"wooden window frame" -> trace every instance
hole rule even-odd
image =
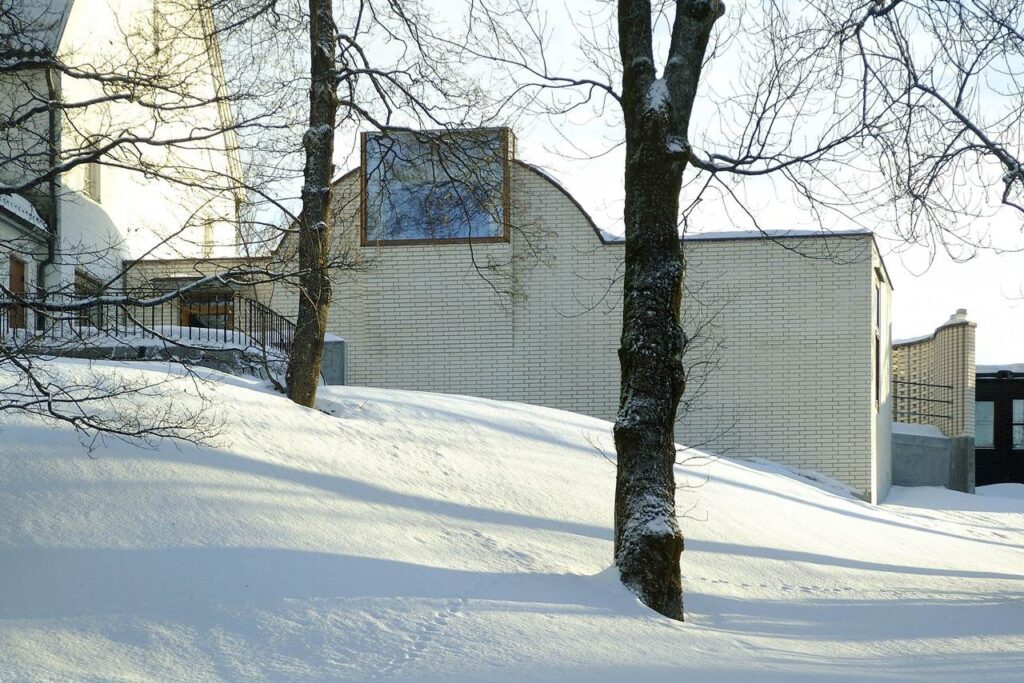
[[[369,138],[369,133],[364,131],[360,135],[359,199],[360,229],[360,247],[416,246],[503,243],[510,242],[511,209],[510,205],[511,191],[511,160],[514,153],[514,144],[511,130],[507,128],[482,128],[478,129],[464,129],[449,131],[420,131],[425,134],[445,134],[452,135],[482,133],[497,131],[501,134],[503,158],[502,200],[503,235],[487,237],[409,239],[393,240],[368,240],[367,235],[367,201],[366,144]]]

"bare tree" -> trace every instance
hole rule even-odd
[[[331,299],[331,283],[326,268],[328,251],[331,245],[330,214],[331,183],[337,106],[335,57],[336,33],[331,0],[310,0],[310,54],[311,76],[309,125],[303,140],[306,156],[299,234],[300,295],[297,325],[288,371],[288,385],[289,399],[311,408],[315,402],[322,358],[328,311]]]
[[[684,267],[678,231],[679,198],[685,161],[674,156],[675,147],[686,139],[705,52],[714,22],[724,13],[718,0],[677,3],[669,55],[662,78],[658,78],[654,56],[650,2],[624,0],[618,4],[619,45],[623,67],[622,94],[626,146],[625,215],[626,236],[622,342],[619,353],[622,373],[620,407],[614,430],[618,460],[615,514],[615,557],[623,582],[634,590],[646,604],[669,617],[683,619],[679,559],[684,540],[675,518],[675,448],[674,427],[679,401],[685,386],[682,359],[685,344],[680,315]]]
[[[26,5],[0,0],[0,71],[5,79],[1,148],[5,159],[0,196],[29,199],[40,216],[42,233],[4,242],[12,252],[33,251],[33,239],[45,243],[31,291],[1,285],[11,324],[45,333],[26,336],[10,351],[29,356],[40,352],[36,337],[44,336],[51,351],[57,331],[74,330],[74,345],[83,345],[82,323],[100,318],[99,310],[177,348],[193,346],[154,324],[154,315],[199,294],[200,287],[251,291],[278,282],[298,300],[298,317],[284,389],[296,401],[309,406],[315,401],[332,280],[338,271],[358,267],[358,257],[332,243],[330,210],[335,135],[370,130],[411,133],[422,128],[449,129],[480,125],[488,120],[471,81],[458,78],[455,54],[447,51],[419,2],[356,2],[344,6],[337,31],[331,2],[220,0],[157,0],[151,12],[117,14],[107,51],[79,53],[63,48],[58,37],[70,7],[64,0],[34,0]],[[145,249],[127,249],[113,227],[107,239],[77,244],[57,235],[61,207],[84,194],[99,202],[98,179],[108,171],[133,174],[142,186],[156,181],[177,189],[175,198],[160,196],[139,219],[146,237]],[[183,256],[188,285],[162,278],[158,291],[141,291],[152,283],[138,273],[154,269],[143,262]],[[89,292],[79,291],[78,270],[90,271]],[[296,49],[296,36],[309,36],[309,52]],[[492,264],[479,264],[481,274],[489,278]],[[146,223],[168,214],[159,229]],[[221,227],[213,241],[209,237],[211,222]]]
[[[785,193],[819,226],[885,226],[898,238],[952,251],[989,242],[978,230],[979,219],[1000,216],[1020,225],[1024,177],[1021,173],[1024,60],[1024,4],[1017,0],[974,0],[952,3],[923,0],[816,0],[797,7],[769,0],[726,7],[717,0],[620,0],[572,17],[577,23],[576,56],[552,53],[554,31],[546,8],[528,0],[482,0],[474,3],[464,50],[504,71],[506,100],[527,99],[532,110],[565,126],[567,116],[583,108],[621,132],[612,145],[624,147],[625,228],[621,403],[615,430],[618,464],[615,515],[615,560],[623,580],[647,605],[675,619],[683,617],[679,565],[683,542],[674,513],[674,423],[685,381],[681,358],[687,340],[680,328],[681,284],[685,267],[679,233],[705,208],[712,190],[751,227],[761,228],[766,222],[744,192],[750,187]],[[578,155],[587,153],[565,133],[565,141]]]
[[[457,53],[447,49],[448,41],[421,4],[413,0],[361,1],[345,5],[337,17],[329,16],[329,2],[310,6],[308,30],[311,40],[309,92],[310,114],[303,136],[305,151],[301,212],[285,241],[297,244],[299,309],[296,334],[288,375],[288,396],[305,406],[314,404],[331,294],[330,271],[339,240],[332,232],[333,218],[343,212],[330,205],[335,136],[358,139],[357,132],[374,131],[389,135],[410,135],[429,147],[444,146],[446,162],[436,167],[453,177],[479,173],[472,143],[459,144],[458,137],[444,133],[485,125],[493,116],[473,79],[461,73]],[[245,21],[269,27],[276,23],[281,7],[269,5],[249,12],[238,11]],[[476,269],[493,287],[493,264],[475,262]],[[265,52],[274,35],[265,28],[258,33],[271,36],[259,44]],[[335,259],[351,267],[353,258],[344,253]],[[220,0],[226,7],[237,5],[239,0]],[[272,53],[281,54],[280,45]]]

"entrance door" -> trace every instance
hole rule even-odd
[[[976,485],[983,485],[993,483],[1000,483],[1006,480],[1005,463],[1005,456],[996,450],[997,430],[996,431],[997,402],[990,392],[984,390],[988,387],[981,387],[980,382],[976,393],[977,397],[975,404],[975,449]]]
[[[10,257],[9,278],[9,290],[15,295],[20,296],[24,296],[26,292],[25,269],[25,262],[12,256]],[[25,328],[25,309],[21,306],[16,306],[11,309],[10,318],[10,327],[17,329]]]

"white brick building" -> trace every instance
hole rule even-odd
[[[327,331],[348,341],[348,380],[351,384],[453,393],[533,403],[614,419],[618,402],[622,243],[606,238],[564,188],[536,168],[516,160],[508,165],[507,197],[511,212],[508,240],[476,241],[369,242],[361,231],[361,173],[353,172],[336,181],[334,202],[338,248],[362,259],[364,270],[339,275]],[[825,473],[857,488],[872,501],[882,500],[890,482],[890,282],[871,233],[828,235],[726,233],[688,238],[685,314],[688,335],[694,337],[688,349],[689,385],[676,434],[678,441],[716,453],[742,457],[765,457]],[[288,287],[262,291],[275,309],[294,319],[298,298]],[[292,260],[294,244],[286,240],[276,258]]]
[[[363,267],[337,274],[327,332],[347,339],[347,377],[350,384],[462,394],[538,404],[614,420],[618,405],[622,243],[604,236],[577,202],[555,181],[527,163],[509,161],[504,193],[509,212],[507,239],[367,241],[361,216],[363,176],[357,169],[335,181],[334,205],[336,250]],[[684,319],[691,340],[685,360],[689,378],[677,429],[677,441],[709,452],[738,457],[763,457],[827,474],[856,488],[872,501],[882,500],[890,484],[890,283],[872,234],[753,234],[733,232],[687,238]],[[179,272],[200,273],[238,264],[213,260],[144,262],[137,269],[155,280]],[[294,321],[299,297],[292,286],[263,284],[248,293]],[[271,260],[284,269],[295,261],[295,240],[286,239]]]

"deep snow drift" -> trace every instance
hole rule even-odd
[[[683,560],[687,623],[672,623],[644,609],[617,582],[610,565],[613,452],[608,423],[560,411],[467,398],[344,387],[322,391],[321,412],[296,407],[257,383],[210,373],[217,381],[202,389],[213,398],[222,434],[213,448],[166,442],[154,451],[112,440],[88,456],[73,431],[15,414],[0,415],[0,681],[45,680],[761,681],[884,680],[1020,681],[1024,662],[1024,500],[1008,495],[969,496],[938,489],[894,489],[887,504],[878,508],[783,474],[778,466],[698,459],[680,472],[680,508],[687,545]],[[198,401],[192,381],[182,379],[171,395],[182,406]],[[135,376],[163,367],[107,365],[104,370]]]

